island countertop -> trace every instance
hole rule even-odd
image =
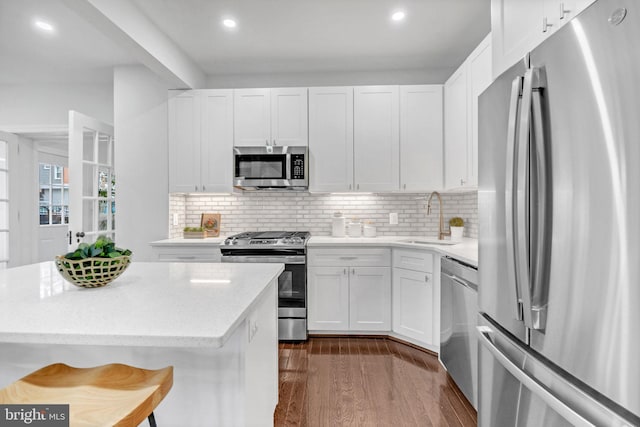
[[[134,261],[122,275],[106,287],[90,289],[80,288],[69,283],[60,276],[53,262],[33,264],[0,271],[0,342],[56,344],[183,347],[221,347],[284,268],[282,264],[171,263]]]

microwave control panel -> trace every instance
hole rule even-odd
[[[291,154],[291,179],[305,179],[304,173],[305,167],[305,154]]]

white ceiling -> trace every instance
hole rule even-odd
[[[490,0],[206,0],[133,0],[138,7],[191,57],[209,75],[243,73],[282,73],[309,72],[449,68],[453,71],[490,30]],[[235,17],[239,27],[231,31],[219,25],[224,17]],[[399,23],[390,21],[391,12],[401,9],[406,11],[406,21]]]
[[[69,82],[87,83],[112,81],[112,69],[114,65],[136,62],[134,58],[91,26],[59,0],[0,0],[0,84],[15,84]],[[33,24],[36,17],[48,21],[56,27],[55,34],[46,34],[35,30]]]
[[[490,0],[131,0],[168,36],[209,75],[368,71],[450,69],[451,73],[490,30]],[[13,84],[63,82],[106,82],[112,79],[112,67],[118,64],[135,63],[136,59],[73,12],[60,0],[0,0],[0,84]],[[32,21],[38,16],[48,20],[58,28],[55,35],[47,35],[34,31]],[[227,16],[233,16],[238,22],[238,28],[232,32],[221,28],[220,21]],[[406,22],[396,23],[389,20],[391,12],[401,8],[407,12]]]

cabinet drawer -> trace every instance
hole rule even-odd
[[[393,267],[429,273],[433,272],[433,254],[423,251],[399,249],[393,249]]]
[[[168,247],[155,247],[154,250],[157,256],[157,261],[168,262],[220,262],[221,258],[220,248],[214,247],[200,248]]]
[[[352,248],[310,248],[308,252],[308,264],[311,266],[338,266],[353,267],[364,266],[383,267],[391,265],[390,260],[391,260],[390,249],[380,248]]]

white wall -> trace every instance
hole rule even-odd
[[[34,127],[43,128],[50,126],[68,126],[68,111],[72,109],[93,117],[108,123],[113,123],[113,87],[111,83],[105,84],[79,84],[63,83],[61,84],[44,84],[0,85],[0,129],[15,131],[16,128],[27,129]]]
[[[114,69],[114,98],[115,166],[117,181],[117,191],[116,236],[118,245],[133,250],[134,260],[145,261],[155,259],[148,242],[166,238],[168,218],[168,150],[167,109],[168,91],[167,83],[143,66],[119,66]]]
[[[267,73],[220,75],[207,75],[207,88],[240,88],[327,86],[376,85],[422,84],[441,84],[451,75],[451,68],[429,68],[431,69],[372,71],[329,72],[289,73]]]

